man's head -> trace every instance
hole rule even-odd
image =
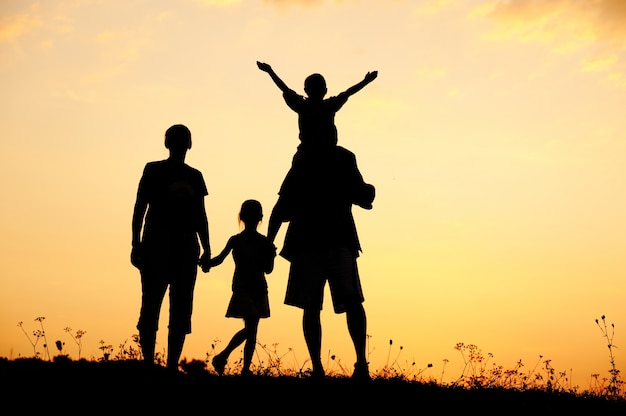
[[[183,150],[190,149],[192,144],[191,137],[191,133],[189,129],[185,126],[181,124],[176,124],[167,129],[165,136],[165,148],[172,150]]]
[[[307,94],[309,98],[316,99],[322,99],[326,95],[327,91],[326,81],[322,75],[317,73],[315,73],[308,76],[305,80],[304,85],[304,89]]]

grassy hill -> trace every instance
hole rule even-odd
[[[371,382],[359,383],[344,377],[327,377],[323,382],[296,376],[256,376],[248,378],[237,376],[218,376],[199,365],[186,367],[185,371],[174,374],[159,366],[147,368],[138,360],[115,361],[57,360],[52,361],[31,358],[11,360],[0,358],[0,377],[3,381],[2,393],[4,405],[27,414],[55,411],[77,414],[126,415],[143,414],[147,412],[182,414],[190,412],[199,413],[241,414],[242,412],[267,415],[297,415],[392,414],[400,412],[410,414],[434,413],[447,415],[456,412],[485,415],[539,415],[584,414],[626,415],[626,399],[612,399],[588,395],[539,390],[520,390],[497,388],[465,388],[410,381],[399,378],[374,378]]]

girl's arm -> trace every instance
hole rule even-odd
[[[212,267],[217,266],[221,264],[232,250],[232,237],[231,237],[222,251],[215,257],[210,259],[211,260],[207,263]]]
[[[271,78],[281,91],[284,93],[292,91],[278,76],[274,71],[269,64],[257,61],[257,65],[259,69],[263,71],[268,73]]]

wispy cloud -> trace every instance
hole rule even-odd
[[[194,0],[195,3],[205,7],[208,6],[228,6],[242,3],[244,1],[242,0]]]
[[[495,29],[491,34],[491,39],[502,40],[515,40],[531,42],[541,42],[550,46],[555,52],[562,53],[580,52],[586,55],[581,64],[581,69],[586,71],[593,70],[607,73],[610,79],[623,79],[626,73],[626,0],[488,0],[474,10],[474,15],[486,16],[496,23]]]
[[[38,6],[32,6],[28,11],[11,16],[5,17],[0,19],[0,43],[15,39],[29,32],[33,29],[41,25],[41,21],[37,14]]]
[[[315,6],[327,4],[337,4],[346,3],[351,1],[353,2],[356,0],[263,0],[263,3],[269,5],[281,7],[294,6]]]
[[[450,7],[459,3],[459,0],[428,0],[424,2],[421,2],[414,7],[413,12],[418,15],[423,16],[432,16]]]

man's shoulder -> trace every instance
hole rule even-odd
[[[151,161],[146,163],[146,166],[145,164],[146,169],[154,169],[165,165],[166,161],[167,160],[159,160],[155,161]]]
[[[186,169],[190,172],[196,175],[202,176],[202,174],[200,170],[191,166],[184,164],[185,168]]]
[[[145,164],[144,171],[144,176],[151,175],[157,175],[164,170],[165,162],[166,161],[150,161]]]

